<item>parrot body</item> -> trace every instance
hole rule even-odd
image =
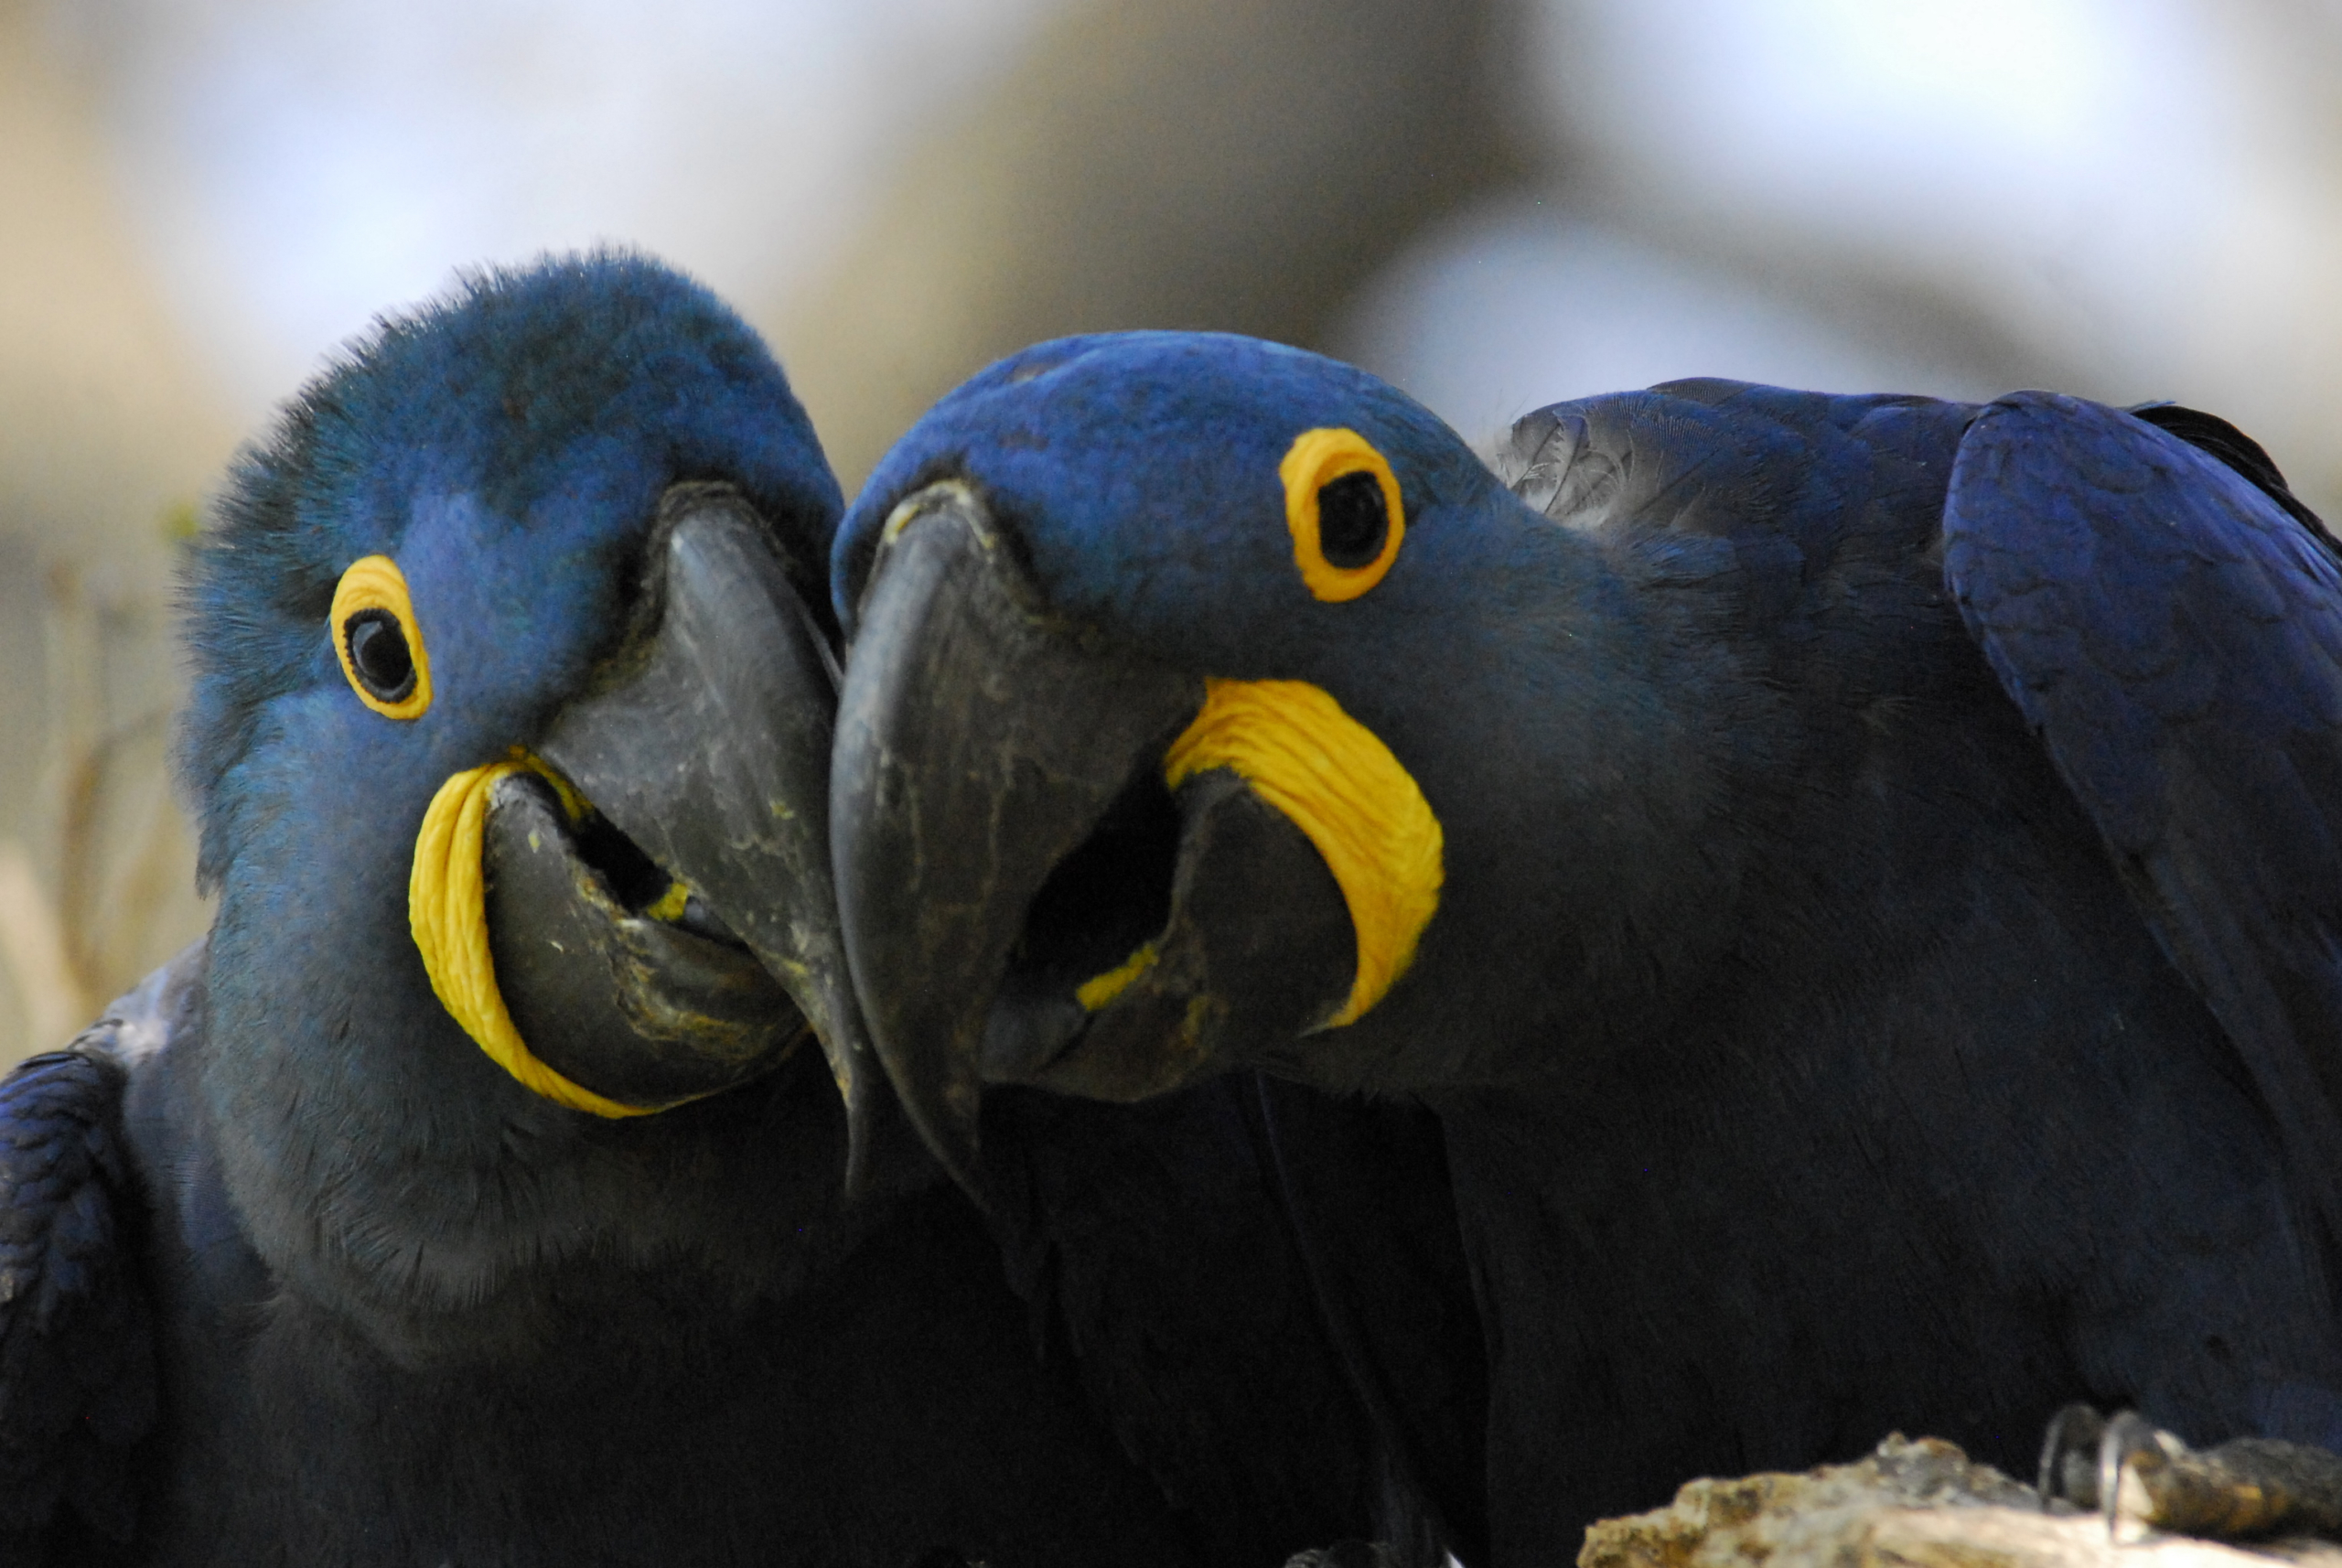
[[[914,1563],[940,1548],[1006,1561],[1069,1562],[1111,1550],[1144,1562],[1197,1562],[1187,1530],[1095,1420],[1069,1366],[1037,1359],[1028,1311],[1001,1283],[998,1251],[966,1200],[940,1182],[892,1196],[865,1218],[841,1212],[835,1187],[846,1154],[835,1091],[811,1053],[764,1081],[675,1113],[697,1122],[675,1157],[654,1167],[667,1202],[693,1197],[694,1165],[707,1173],[696,1215],[707,1256],[632,1265],[592,1253],[529,1272],[524,1289],[474,1306],[383,1311],[363,1325],[284,1283],[246,1235],[189,1106],[203,1029],[199,947],[54,1063],[128,1062],[127,1084],[106,1083],[81,1103],[94,1117],[119,1088],[123,1185],[77,1198],[109,1203],[125,1238],[141,1238],[135,1281],[154,1324],[155,1387],[135,1398],[159,1416],[156,1428],[117,1458],[109,1492],[87,1498],[70,1474],[45,1560],[63,1563]],[[79,1508],[131,1535],[112,1541]]]
[[[761,343],[706,292],[645,260],[605,253],[474,278],[450,301],[384,325],[290,406],[274,440],[242,455],[187,586],[194,688],[180,757],[219,909],[210,933],[64,1052],[33,1058],[0,1085],[0,1561],[34,1563],[273,1564],[1191,1563],[1230,1541],[1269,1563],[1294,1519],[1167,1502],[1010,1286],[985,1221],[910,1140],[873,1135],[827,880],[826,777],[835,673],[817,585],[840,499],[810,424]],[[846,1201],[850,1122],[860,1116],[861,1193]]]
[[[2050,1414],[2068,1400],[2132,1406],[2188,1435],[2342,1441],[2342,1328],[2333,1295],[2342,1221],[2342,574],[2334,546],[2249,439],[2191,410],[2122,411],[2036,392],[1983,406],[1694,381],[1554,406],[1516,427],[1511,489],[1432,415],[1362,372],[1275,345],[1203,335],[1126,334],[1038,346],[941,402],[882,463],[839,532],[834,591],[854,632],[833,779],[838,888],[854,974],[880,1054],[940,1155],[964,1173],[991,1164],[964,1112],[988,1082],[1137,1099],[1239,1067],[1427,1105],[1438,1116],[1486,1352],[1488,1558],[1557,1561],[1592,1519],[1660,1505],[1685,1478],[1853,1459],[1893,1428],[1952,1437],[2003,1467],[2028,1467]]]

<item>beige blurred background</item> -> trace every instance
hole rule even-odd
[[[2120,402],[2166,396],[2225,413],[2261,438],[2315,507],[2342,511],[2342,0],[0,0],[0,1061],[60,1042],[98,1005],[201,929],[185,832],[167,789],[165,746],[179,681],[168,616],[173,553],[234,445],[371,315],[441,290],[457,266],[609,240],[637,242],[696,273],[737,304],[781,352],[850,487],[924,403],[991,359],[1042,336],[1120,326],[1216,327],[1260,333],[1353,358],[1407,387],[1478,441],[1542,402],[1687,374],[1971,396],[2042,384]]]

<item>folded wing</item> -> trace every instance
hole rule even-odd
[[[2221,1022],[2282,1129],[2297,1179],[2334,1238],[2342,1240],[2342,570],[2334,543],[2261,457],[2260,476],[2197,426],[2253,446],[2220,422],[2166,407],[2135,415],[2051,393],[2024,392],[1992,404],[1968,430],[1953,468],[1945,515],[1946,574],[1968,627],[2094,823],[2159,945]]]

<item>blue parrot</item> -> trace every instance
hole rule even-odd
[[[0,1561],[162,1564],[1198,1563],[1230,1540],[1267,1561],[1262,1512],[1192,1493],[1176,1507],[1069,1358],[1036,1355],[1042,1318],[1008,1285],[999,1242],[913,1138],[892,1135],[846,978],[828,870],[827,773],[837,675],[822,573],[843,500],[806,415],[756,336],[704,290],[644,258],[606,252],[485,274],[348,349],[236,463],[184,589],[194,683],[178,756],[218,911],[210,931],[64,1051],[30,1058],[0,1086]],[[1345,1534],[1361,1475],[1340,1473],[1269,1522]],[[1286,1338],[1292,1387],[1340,1387],[1327,1354]],[[1282,1221],[1240,1183],[1227,1201],[1241,1246]],[[1295,1412],[1338,1457],[1346,1414],[1322,1405]],[[1299,1276],[1254,1317],[1313,1321]],[[1057,1269],[1063,1239],[1037,1237],[1021,1266]]]
[[[2191,1436],[2342,1441],[2342,573],[2336,545],[2251,440],[2208,414],[2022,392],[1982,405],[1695,381],[1554,405],[1515,427],[1509,484],[1434,416],[1367,373],[1300,351],[1235,337],[1134,332],[1037,345],[943,398],[881,462],[836,536],[832,592],[852,636],[832,772],[833,864],[853,974],[878,1053],[931,1144],[974,1187],[1003,1153],[978,1121],[988,1084],[1134,1101],[1247,1068],[1338,1093],[1418,1101],[1438,1116],[1486,1359],[1485,1494],[1440,1503],[1484,1524],[1486,1561],[1565,1561],[1588,1520],[1660,1504],[1683,1478],[1853,1458],[1894,1427],[1950,1435],[2004,1467],[2029,1464],[2052,1412],[2069,1400],[2125,1406]],[[1320,1166],[1314,1209],[1372,1231]],[[1402,1399],[1389,1429],[1420,1455],[1429,1438]],[[1372,1282],[1336,1287],[1371,1321]]]

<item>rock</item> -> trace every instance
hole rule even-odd
[[[2342,1546],[2302,1537],[2258,1544],[2249,1549],[2150,1532],[2115,1541],[2101,1517],[2070,1511],[2043,1512],[2037,1494],[1941,1440],[1893,1435],[1860,1463],[1794,1474],[1760,1474],[1732,1480],[1694,1479],[1663,1509],[1598,1523],[1588,1530],[1578,1568],[2266,1568],[2274,1560],[2311,1568],[2342,1568]]]

